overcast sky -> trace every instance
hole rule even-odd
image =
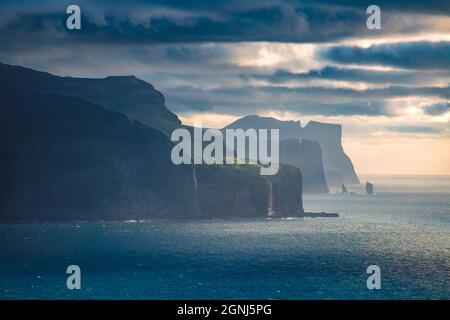
[[[220,127],[244,115],[256,114],[272,116],[281,119],[300,120],[304,126],[310,120],[342,123],[344,133],[344,148],[354,162],[358,173],[432,174],[450,174],[450,1],[401,1],[329,0],[307,1],[285,0],[209,1],[171,0],[131,1],[6,1],[0,0],[0,62],[26,66],[60,75],[99,77],[110,75],[135,75],[151,83],[165,95],[168,107],[189,125],[195,120],[203,120],[205,126]],[[79,4],[82,12],[82,30],[68,31],[65,26],[66,8],[70,4]],[[366,7],[374,3],[381,7],[382,30],[368,30],[366,26]]]

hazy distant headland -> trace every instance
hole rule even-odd
[[[344,152],[341,141],[342,135],[342,127],[338,124],[331,124],[312,121],[308,123],[305,127],[301,127],[300,121],[282,121],[272,118],[254,115],[241,118],[227,126],[226,128],[239,128],[246,129],[250,128],[267,129],[279,129],[281,142],[280,151],[280,156],[281,162],[293,165],[302,169],[305,184],[304,191],[311,193],[321,193],[328,192],[327,180],[331,187],[344,183],[349,184],[358,184],[359,180],[350,159]]]
[[[166,107],[164,96],[151,85],[132,76],[109,77],[102,79],[89,79],[62,77],[21,67],[0,64],[0,127],[1,143],[0,147],[2,184],[0,221],[48,221],[116,219],[177,218],[201,219],[206,218],[277,217],[296,216],[303,215],[302,192],[327,193],[331,185],[359,183],[351,161],[343,150],[341,142],[342,131],[340,125],[311,122],[302,128],[299,122],[252,116],[243,117],[225,128],[253,128],[280,129],[280,170],[274,176],[260,176],[258,165],[174,165],[170,159],[170,151],[173,145],[169,137],[172,130],[183,126],[179,118]]]

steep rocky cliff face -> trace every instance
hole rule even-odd
[[[280,167],[279,172],[273,176],[261,176],[259,166],[253,165],[232,165],[196,166],[199,195],[199,205],[201,213],[213,217],[227,217],[231,215],[237,217],[258,217],[262,218],[270,216],[268,212],[272,212],[272,217],[279,217],[296,216],[303,213],[302,198],[302,178],[300,170],[296,167],[284,165]]]
[[[288,216],[302,213],[302,180],[300,170],[294,167],[282,166],[278,174],[269,178],[261,177],[258,166],[242,165],[209,166],[205,165],[173,165],[170,156],[173,144],[163,132],[135,120],[128,114],[111,111],[113,105],[138,112],[141,108],[149,107],[137,98],[143,87],[142,81],[135,79],[110,79],[96,80],[61,78],[23,68],[0,65],[0,182],[0,222],[17,221],[57,221],[110,219],[181,218],[201,219],[208,217],[236,218],[241,217],[267,217],[270,197],[274,212],[279,216]],[[161,127],[160,118],[176,125],[178,119],[164,107],[160,109],[150,108],[151,118]],[[154,97],[147,97],[147,102],[153,101],[153,106],[163,105],[164,98],[156,92]],[[73,89],[63,89],[69,80]],[[152,92],[150,85],[145,84],[145,90]],[[92,102],[98,100],[110,108]]]
[[[322,153],[321,148],[318,142],[312,140],[302,139],[303,140],[295,139],[280,140],[280,162],[292,165],[302,169],[304,186],[303,191],[306,193],[327,193],[328,189],[324,173],[322,162]]]
[[[294,217],[304,213],[302,200],[303,184],[303,177],[300,169],[294,166],[286,165],[281,165],[278,174],[271,176],[267,176],[272,185],[273,211],[272,217]]]
[[[351,160],[345,153],[342,146],[342,126],[338,124],[334,124],[322,123],[314,121],[310,121],[302,130],[302,136],[306,138],[315,140],[319,142],[323,150],[325,171],[336,172],[342,175],[343,183],[350,184],[359,184],[359,180],[357,176]]]
[[[122,114],[110,111],[81,99],[56,95],[2,95],[0,97],[0,131],[1,183],[0,204],[2,221],[15,220],[117,219],[127,219],[161,217],[198,217],[199,213],[194,192],[193,176],[190,166],[174,166],[170,160],[171,142],[159,131],[145,126],[128,118]]]

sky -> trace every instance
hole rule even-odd
[[[186,125],[200,119],[204,126],[221,127],[243,116],[255,114],[286,120],[300,120],[303,125],[312,120],[343,124],[343,147],[353,161],[358,174],[397,174],[450,175],[450,0],[436,1],[294,0],[201,1],[183,0],[122,1],[108,0],[86,1],[30,0],[0,1],[0,62],[25,66],[63,76],[100,77],[111,75],[134,75],[151,83],[165,95],[167,105]],[[66,27],[66,7],[76,3],[81,9],[81,30],[68,31]],[[370,30],[366,27],[367,7],[375,3],[381,8],[381,30]]]

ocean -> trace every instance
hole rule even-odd
[[[0,299],[450,299],[450,177],[362,176],[363,181],[369,180],[375,187],[375,195],[364,195],[362,186],[347,186],[351,194],[304,195],[304,206],[307,211],[339,212],[340,218],[306,218],[190,221],[168,220],[15,224],[0,224]],[[66,269],[69,265],[78,265],[81,270],[81,290],[69,290],[66,285],[67,276]],[[381,289],[369,290],[365,282],[369,276],[366,271],[369,265],[378,265],[381,271]]]

